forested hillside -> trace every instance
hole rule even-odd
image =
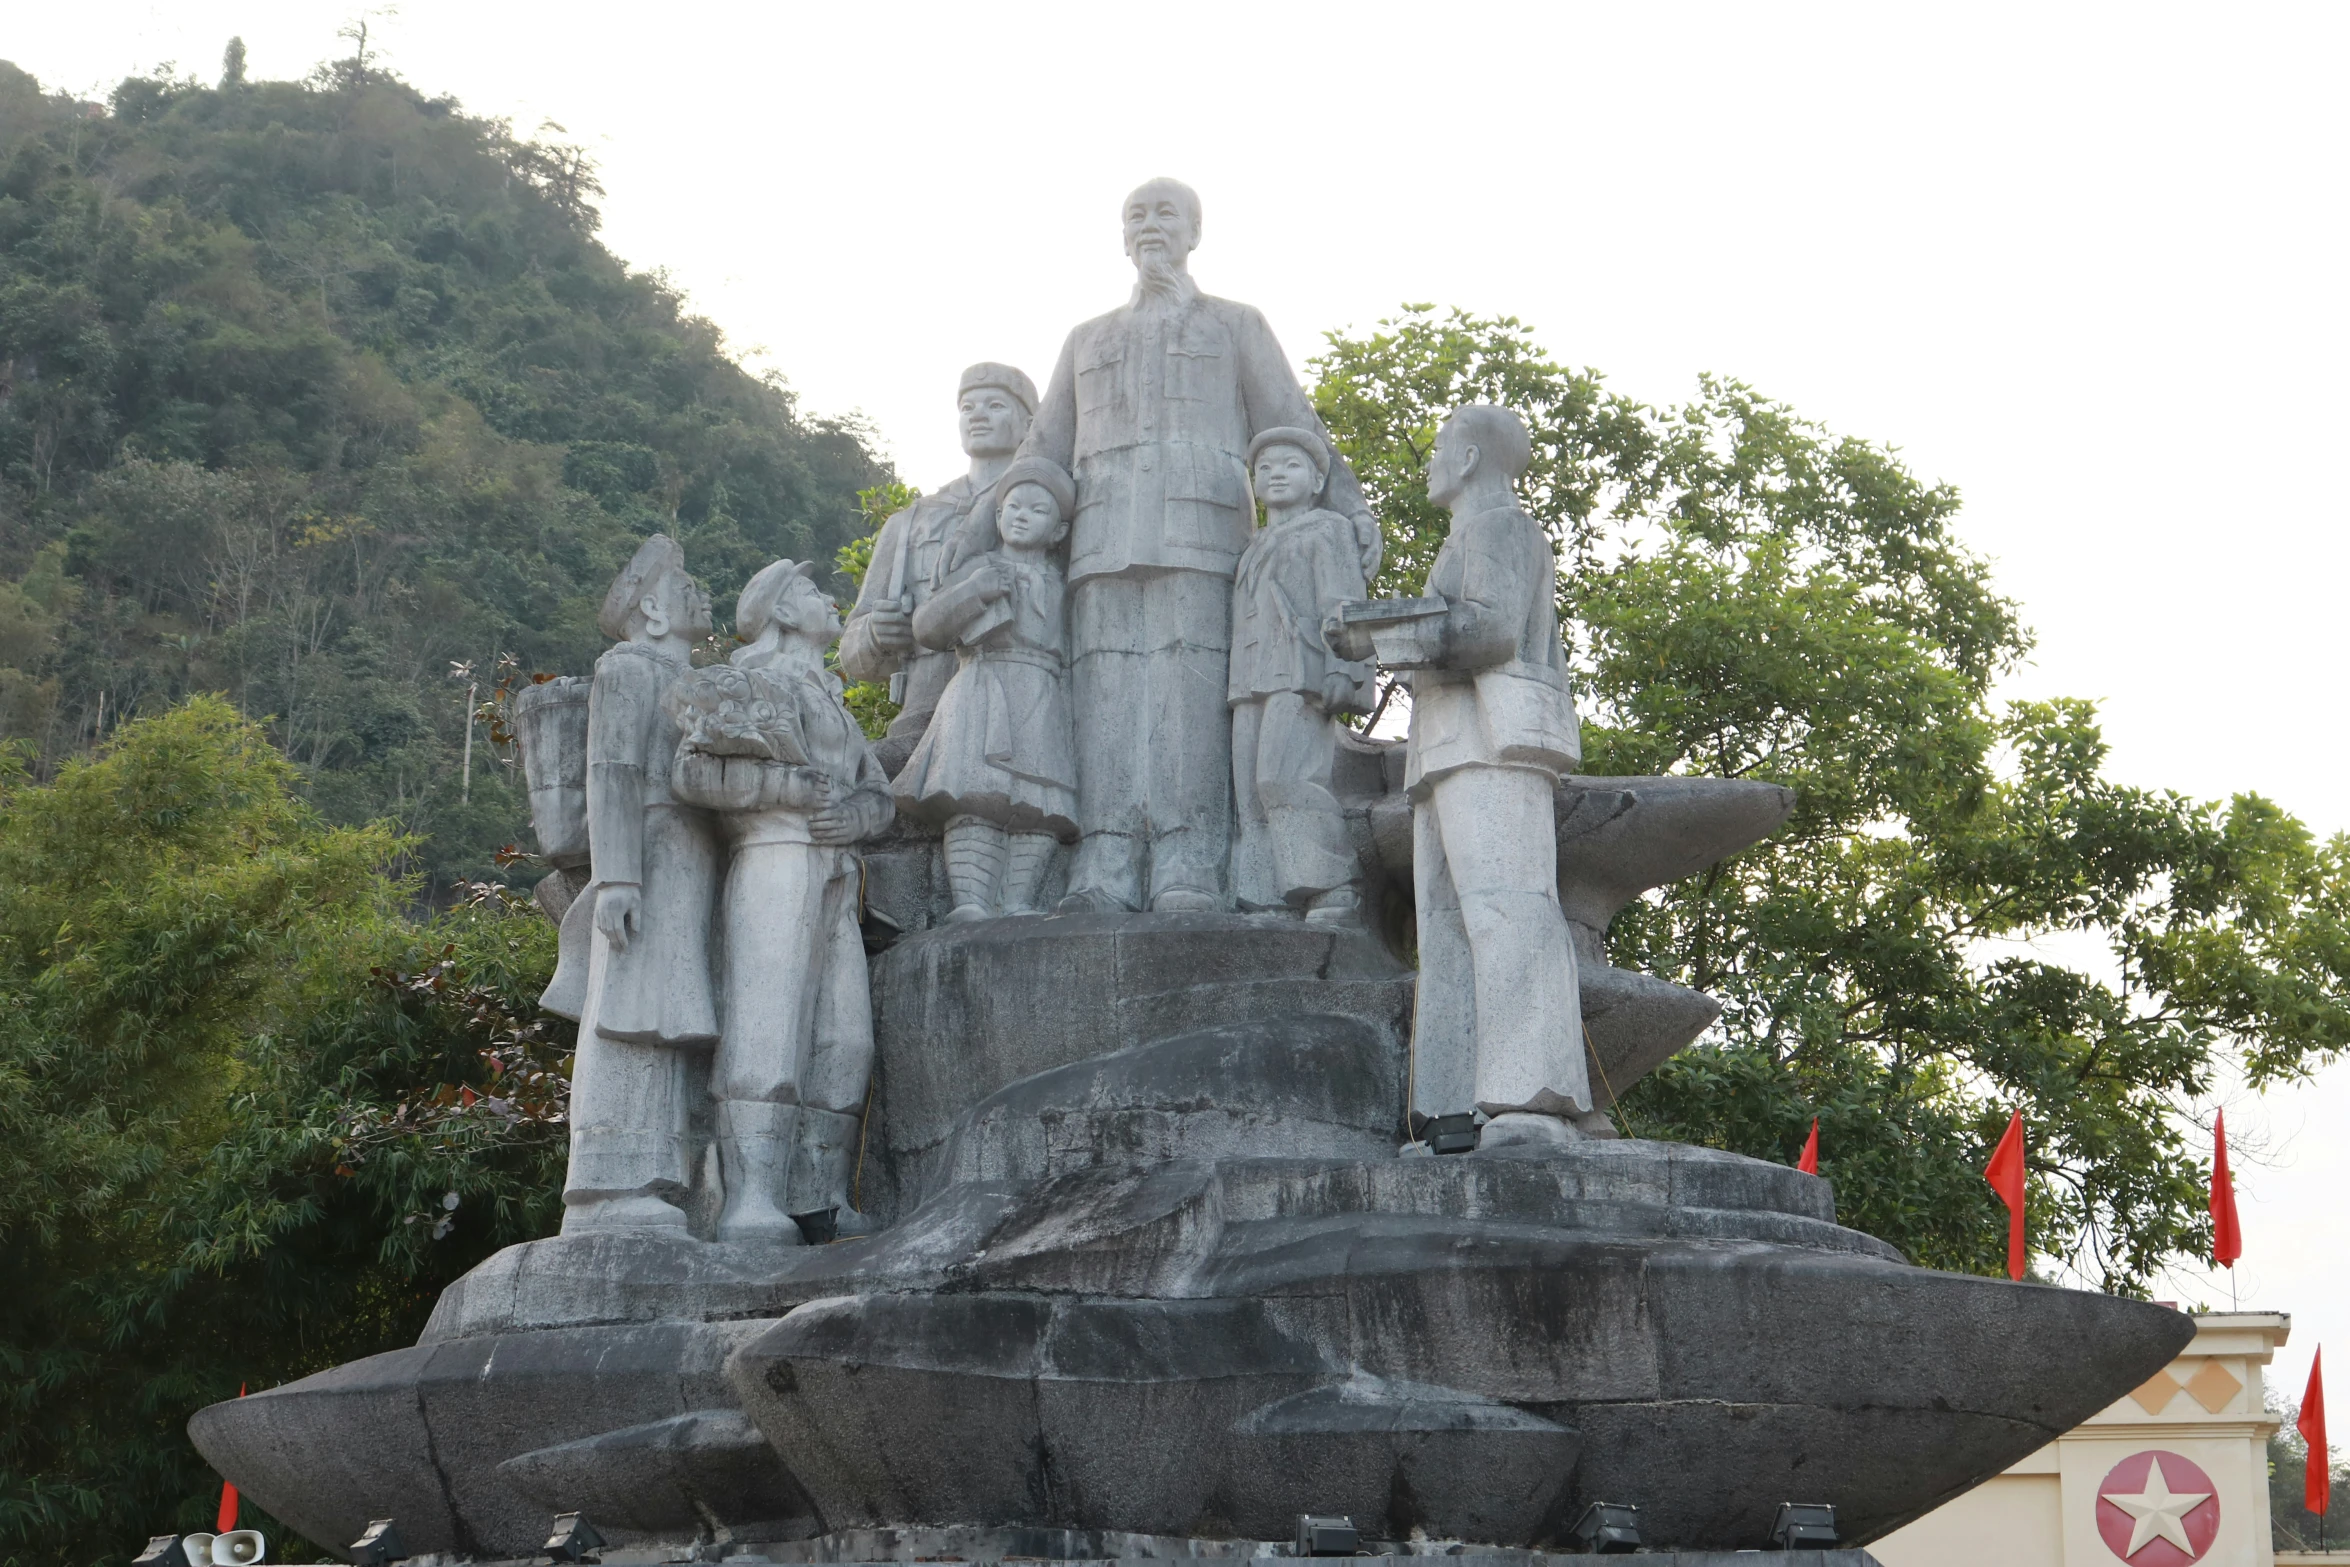
[[[854,492],[888,477],[854,424],[804,416],[783,384],[749,375],[660,278],[632,271],[596,241],[595,172],[577,150],[531,140],[349,61],[297,83],[246,82],[234,47],[220,84],[132,78],[103,107],[44,92],[27,72],[0,62],[0,738],[22,743],[39,778],[132,718],[201,691],[224,691],[282,747],[330,822],[390,819],[418,837],[411,861],[434,888],[481,873],[523,820],[518,796],[476,739],[469,804],[463,770],[467,684],[451,668],[515,653],[525,668],[585,670],[600,645],[592,614],[618,564],[655,528],[675,532],[723,605],[745,574],[778,555],[827,557],[862,529]]]

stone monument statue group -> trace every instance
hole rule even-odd
[[[1005,364],[971,366],[956,391],[969,472],[886,520],[845,627],[810,562],[774,561],[741,589],[730,657],[696,667],[712,608],[673,540],[648,539],[610,587],[597,669],[524,691],[514,716],[563,957],[543,1005],[579,1021],[562,1233],[500,1250],[444,1290],[418,1342],[198,1411],[190,1436],[243,1494],[318,1541],[381,1538],[386,1520],[441,1561],[522,1559],[593,1524],[636,1562],[861,1563],[1239,1559],[1387,1541],[1386,1550],[1506,1567],[1528,1548],[1735,1550],[1872,1539],[1994,1474],[2145,1381],[2193,1335],[2179,1313],[2092,1293],[1921,1269],[1838,1218],[1827,1179],[1717,1148],[1614,1135],[1609,1108],[1720,1015],[1713,997],[1609,962],[1603,934],[1628,903],[1759,841],[1795,809],[1794,792],[1762,779],[1583,776],[1545,534],[1514,499],[1530,437],[1507,408],[1463,406],[1441,424],[1425,483],[1452,523],[1419,598],[1373,601],[1381,531],[1259,313],[1193,287],[1198,198],[1162,179],[1122,206],[1132,297],[1073,331],[1044,391]],[[1402,746],[1355,731],[1376,666],[1410,682],[1410,734]],[[826,658],[843,674],[892,684],[901,712],[869,745]]]
[[[1455,521],[1421,600],[1369,602],[1383,547],[1379,526],[1260,312],[1200,292],[1187,267],[1202,230],[1199,197],[1163,178],[1127,197],[1122,226],[1138,280],[1127,303],[1074,329],[1043,393],[1016,367],[981,362],[961,375],[956,410],[970,471],[886,520],[844,629],[807,562],[776,561],[742,589],[728,663],[691,668],[712,610],[673,540],[651,537],[612,585],[599,624],[616,645],[598,662],[587,705],[584,817],[593,876],[569,913],[563,963],[547,1005],[580,1021],[565,1229],[684,1225],[691,1150],[683,1051],[712,1049],[710,1121],[724,1195],[718,1238],[795,1243],[794,1214],[831,1213],[834,1234],[862,1232],[850,1185],[874,1051],[855,848],[902,816],[940,830],[955,923],[1038,914],[1259,912],[1339,925],[1362,919],[1364,869],[1331,783],[1342,728],[1370,705],[1374,661],[1407,674],[1413,697],[1407,767],[1422,978],[1413,1041],[1417,1115],[1475,1122],[1484,1144],[1568,1140],[1591,1114],[1574,949],[1556,890],[1552,792],[1580,755],[1554,604],[1552,544],[1512,495],[1531,453],[1525,425],[1507,408],[1468,405],[1442,426],[1426,480]],[[881,743],[868,747],[823,656],[837,638],[842,674],[889,685],[901,708]]]

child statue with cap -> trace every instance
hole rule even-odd
[[[978,557],[914,613],[913,634],[925,647],[958,649],[959,664],[923,737],[894,781],[899,810],[942,825],[955,922],[1035,911],[1056,844],[1075,840],[1075,762],[1066,674],[1065,570],[1056,553],[1075,511],[1075,488],[1067,472],[1045,458],[1023,458],[1010,465],[998,481],[995,523],[999,546]]]
[[[1331,470],[1330,450],[1316,431],[1276,426],[1255,436],[1247,455],[1252,485],[1268,519],[1240,557],[1235,576],[1228,701],[1231,713],[1233,774],[1239,826],[1232,865],[1235,895],[1243,909],[1301,909],[1312,922],[1344,922],[1357,917],[1360,868],[1331,785],[1341,713],[1368,708],[1371,666],[1333,653],[1324,638],[1321,622],[1339,605],[1366,597],[1364,553],[1354,521],[1317,505]]]
[[[736,633],[749,639],[726,664],[695,670],[670,688],[664,703],[683,731],[675,767],[674,792],[714,812],[730,851],[722,897],[724,1005],[710,1087],[724,1198],[716,1229],[718,1240],[789,1245],[867,1230],[850,1190],[874,1048],[866,962],[859,926],[860,862],[850,846],[886,827],[893,815],[885,778],[823,657],[842,629],[833,605],[812,582],[814,564],[776,561],[754,576],[738,598]]]

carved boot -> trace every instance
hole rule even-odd
[[[876,1227],[852,1205],[863,1123],[862,1117],[801,1106],[797,1138],[792,1157],[788,1205],[804,1231],[824,1231],[822,1239],[845,1238],[872,1233]]]
[[[1046,877],[1057,842],[1049,833],[1015,833],[1009,837],[1007,861],[1002,883],[1001,908],[1007,914],[1039,912],[1037,894]]]
[[[1310,922],[1325,924],[1353,924],[1359,922],[1359,893],[1354,885],[1350,884],[1329,889],[1312,898],[1308,904],[1304,918]]]
[[[725,1197],[717,1226],[717,1238],[720,1242],[777,1245],[802,1245],[804,1237],[781,1203],[801,1107],[764,1101],[722,1100],[717,1106],[716,1127]]]
[[[1006,856],[1006,833],[992,823],[970,815],[951,817],[944,829],[944,854],[954,906],[947,919],[956,923],[990,918],[995,912],[997,890],[1002,881]]]
[[[1481,1129],[1477,1152],[1491,1152],[1506,1148],[1542,1149],[1562,1146],[1585,1140],[1586,1134],[1569,1118],[1536,1112],[1510,1111],[1490,1118]]]

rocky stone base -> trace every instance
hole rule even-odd
[[[599,1552],[604,1567],[685,1567],[689,1564],[722,1564],[726,1567],[904,1567],[908,1564],[952,1563],[983,1567],[1050,1562],[1057,1567],[1135,1567],[1154,1562],[1258,1562],[1296,1559],[1287,1543],[1033,1529],[929,1528],[844,1531],[788,1545],[685,1549],[622,1547]],[[1439,1558],[1462,1567],[1535,1567],[1589,1561],[1589,1556],[1486,1546],[1452,1541],[1363,1541],[1357,1556]],[[1745,1559],[1756,1551],[1643,1551],[1638,1556],[1643,1567],[1752,1567]],[[414,1567],[544,1567],[543,1558],[418,1557]],[[1806,1567],[1881,1567],[1874,1555],[1858,1548],[1801,1553]]]
[[[1377,1551],[1525,1562],[1560,1543],[1589,1501],[1632,1502],[1656,1547],[1759,1548],[1782,1500],[1828,1501],[1863,1545],[2003,1468],[2145,1380],[2192,1332],[2178,1313],[2100,1295],[1913,1269],[1886,1245],[1838,1225],[1827,1181],[1709,1149],[1619,1139],[1399,1157],[1409,977],[1369,934],[1229,916],[1016,919],[917,933],[876,965],[886,1053],[875,1133],[899,1217],[880,1235],[818,1247],[725,1247],[670,1233],[561,1236],[504,1251],[446,1292],[420,1344],[200,1411],[189,1430],[209,1462],[310,1539],[347,1542],[373,1517],[396,1516],[411,1548],[471,1561],[529,1555],[558,1511],[584,1510],[616,1547],[606,1561],[1133,1560],[1260,1556],[1306,1512],[1348,1514]],[[944,1520],[974,1533],[961,1549],[909,1524]]]

